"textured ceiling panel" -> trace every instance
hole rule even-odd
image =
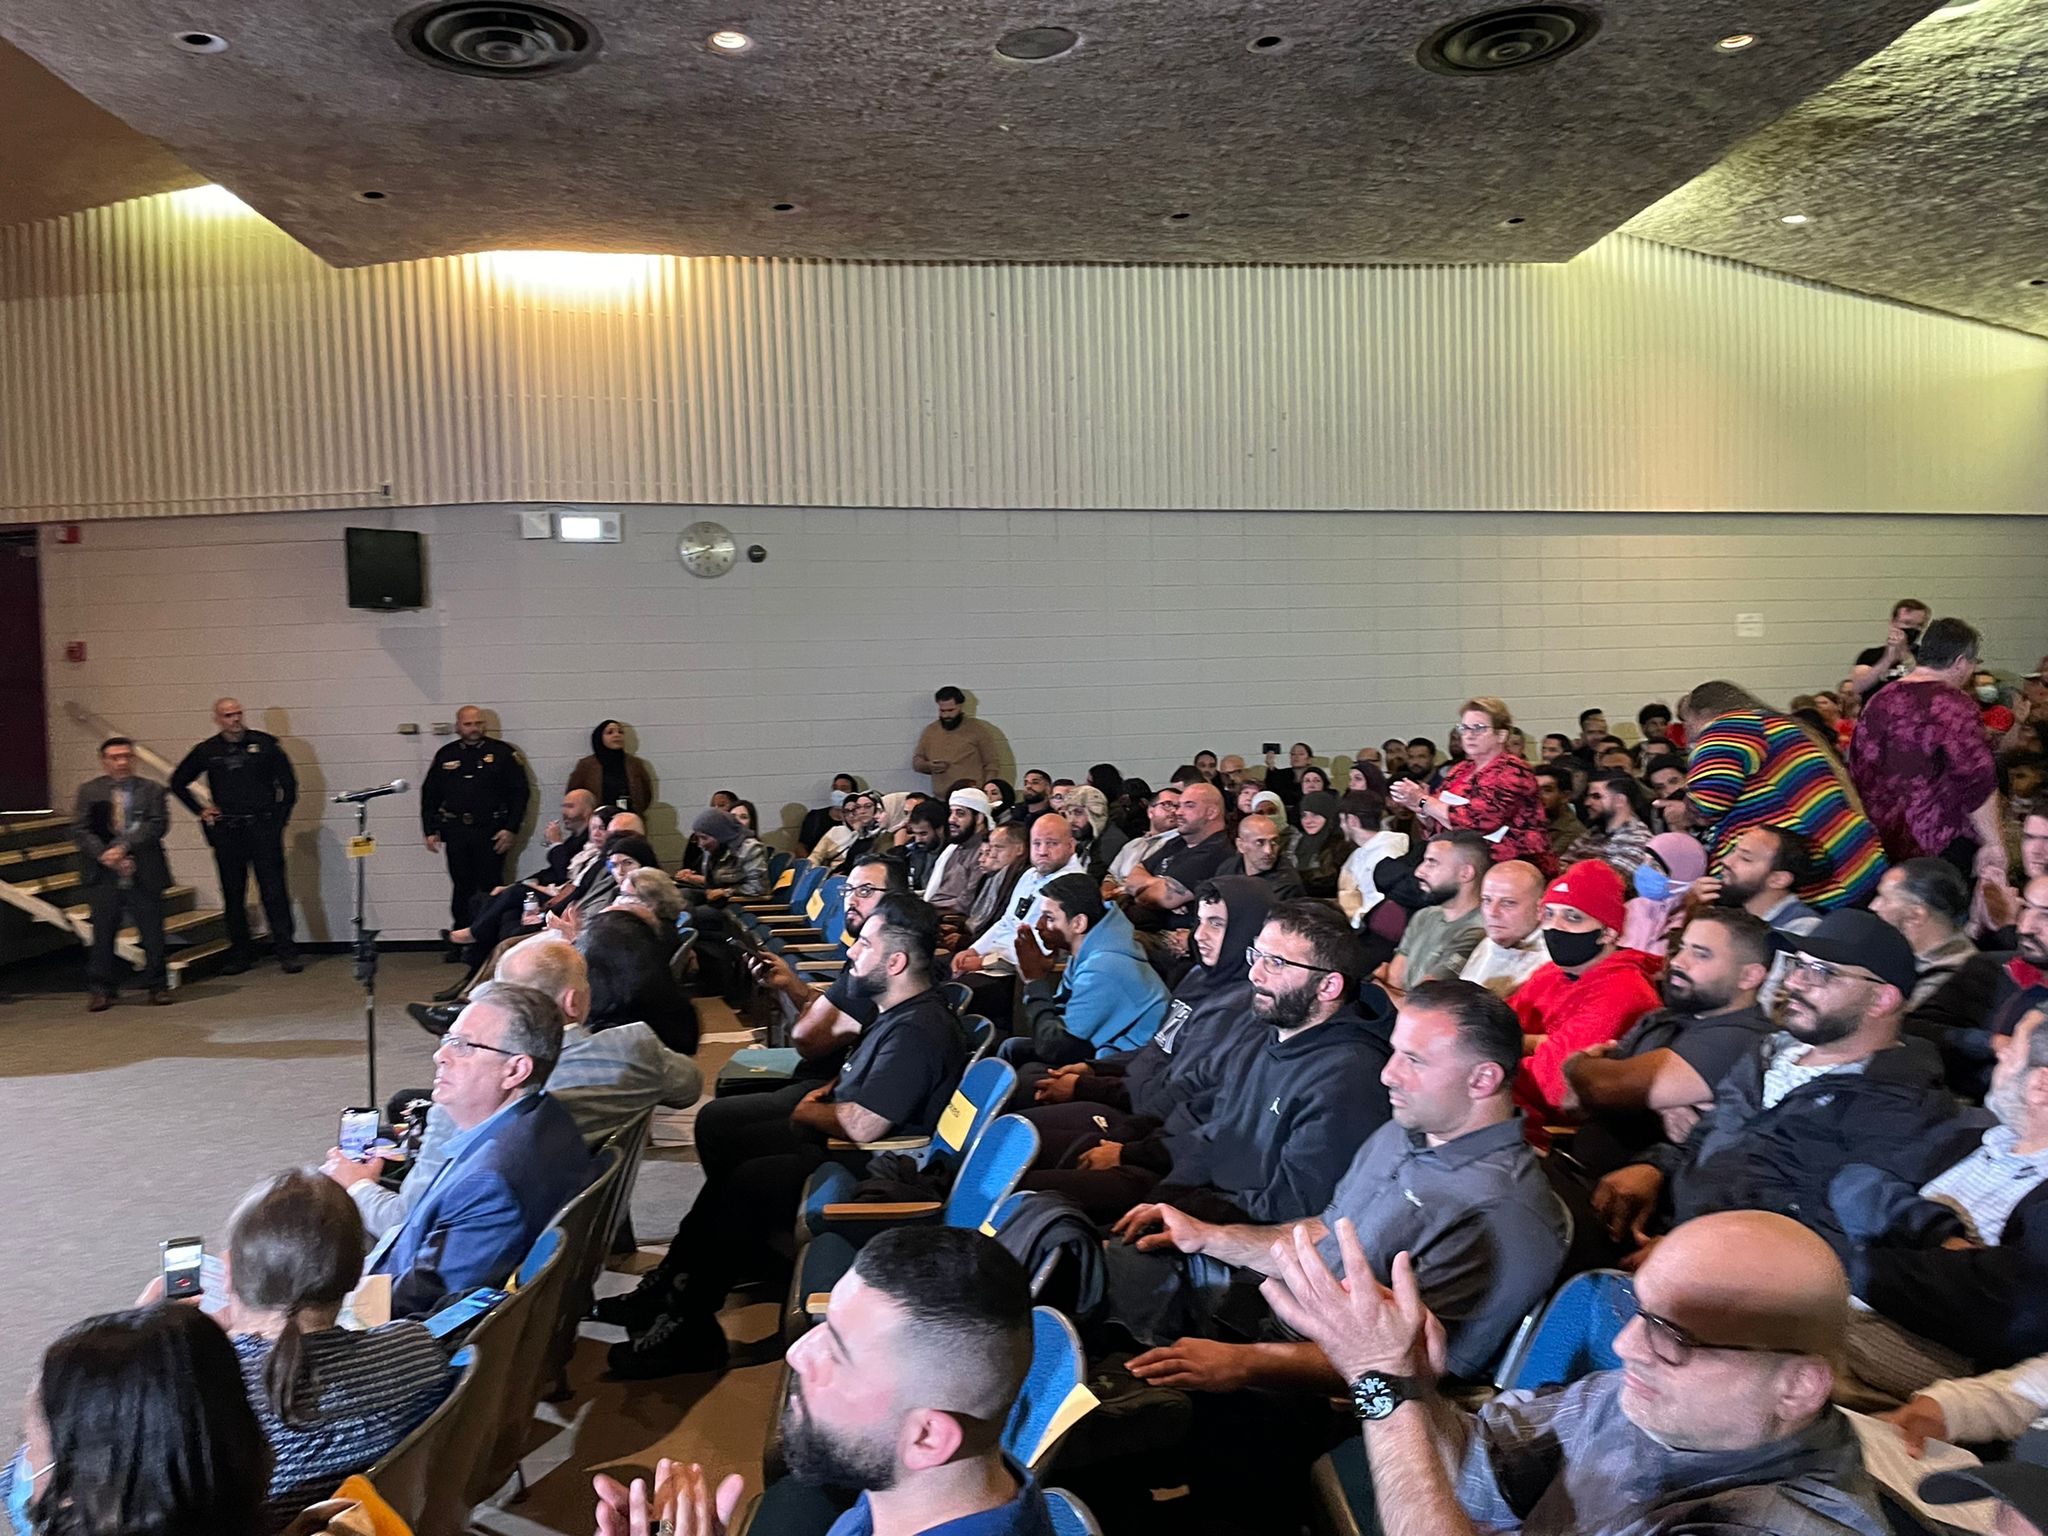
[[[0,42],[0,224],[30,222],[134,197],[198,185],[203,181],[166,149],[77,93],[19,51]]]
[[[397,4],[321,0],[8,0],[0,31],[134,127],[158,137],[327,259],[346,265],[508,246],[889,259],[1309,262],[1561,260],[1581,250],[1895,37],[1929,8],[1923,0],[1609,0],[1590,43],[1541,66],[1496,77],[1450,77],[1420,67],[1417,46],[1483,0],[1385,0],[1290,6],[1227,0],[1067,0],[1049,15],[980,0],[760,4],[738,15],[715,0],[583,0],[603,47],[588,67],[534,81],[478,79],[427,68],[393,41]],[[1079,31],[1081,44],[1059,60],[1026,65],[997,57],[993,44],[1012,27],[1054,21]],[[173,47],[172,34],[197,26],[228,39],[226,52],[198,56]],[[705,39],[724,26],[745,27],[755,46],[736,57],[713,52]],[[1716,51],[1716,39],[1741,30],[1765,41],[1739,54]]]
[[[1727,158],[1626,225],[1630,233],[1847,288],[2048,335],[2048,0],[1989,0],[1939,11],[1873,59],[1733,151]]]

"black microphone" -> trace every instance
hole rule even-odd
[[[388,784],[345,793],[332,797],[331,803],[359,803],[389,795],[405,792],[411,787],[405,779],[395,779]]]

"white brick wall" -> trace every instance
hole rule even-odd
[[[1857,649],[1881,639],[1889,600],[1909,592],[1980,625],[1994,666],[2025,672],[2048,645],[2048,518],[1325,513],[920,511],[629,506],[623,545],[570,547],[520,539],[508,507],[90,523],[75,547],[44,541],[45,621],[58,795],[91,773],[98,737],[118,728],[173,760],[208,731],[211,700],[229,692],[293,751],[309,800],[291,836],[292,882],[313,939],[345,938],[351,885],[342,845],[354,818],[326,795],[400,776],[416,781],[439,741],[426,731],[467,701],[494,711],[533,763],[544,815],[599,717],[626,719],[659,778],[658,840],[668,854],[714,787],[755,799],[769,823],[794,819],[844,769],[884,789],[916,787],[908,753],[940,683],[959,683],[1028,764],[1075,775],[1103,758],[1157,782],[1200,747],[1255,755],[1260,741],[1307,739],[1325,756],[1398,733],[1443,735],[1457,702],[1474,691],[1503,695],[1534,738],[1597,702],[1618,718],[1709,676],[1728,675],[1775,699],[1837,682]],[[415,799],[378,803],[373,921],[391,938],[428,937],[445,922],[445,879],[418,841]],[[345,607],[340,529],[352,523],[414,527],[428,533],[431,610],[387,616]],[[697,517],[716,517],[771,557],[710,582],[690,578],[674,559],[677,533]],[[178,876],[211,889],[212,869],[192,820],[178,812],[171,848]],[[1734,638],[1737,611],[1765,615],[1763,639]],[[88,644],[86,663],[62,659],[69,641]]]

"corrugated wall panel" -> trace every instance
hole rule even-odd
[[[1015,508],[2036,511],[2048,505],[2048,341],[1791,282],[1618,236],[1563,267],[1315,268],[872,266],[734,259],[462,257],[353,270],[329,269],[260,218],[173,193],[0,233],[0,518],[12,521],[506,501]]]

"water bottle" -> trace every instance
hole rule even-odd
[[[525,898],[523,906],[523,915],[526,925],[536,925],[539,921],[541,912],[540,903],[537,893],[529,891]]]

